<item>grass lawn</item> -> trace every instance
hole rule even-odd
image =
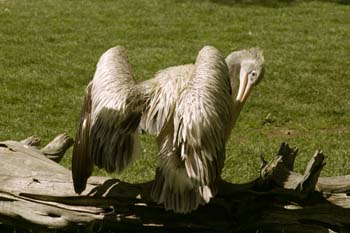
[[[284,141],[300,148],[297,170],[301,170],[316,148],[324,151],[327,163],[322,176],[350,174],[350,6],[336,1],[302,1],[188,0],[125,0],[111,1],[15,0],[0,0],[0,77],[1,89],[0,140],[19,140],[34,134],[41,137],[45,144],[59,133],[66,132],[74,137],[76,130],[85,87],[93,75],[97,60],[104,51],[113,46],[120,45],[127,47],[131,64],[138,80],[148,79],[157,71],[169,66],[193,62],[200,48],[206,45],[213,45],[226,54],[233,50],[258,46],[264,50],[266,65],[265,80],[255,89],[243,110],[237,125],[227,146],[227,157],[223,177],[233,182],[245,182],[258,175],[261,152],[269,159],[276,153],[280,143]],[[153,179],[156,162],[157,148],[153,137],[142,135],[142,158],[118,177],[128,181],[139,182]],[[62,165],[70,167],[70,150]]]

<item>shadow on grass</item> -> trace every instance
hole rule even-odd
[[[317,1],[324,2],[332,2],[344,5],[350,5],[350,0],[319,0]]]
[[[268,7],[275,8],[292,6],[294,4],[301,1],[291,0],[208,0],[214,3],[225,5],[233,6],[234,5],[254,5]],[[350,0],[317,0],[315,1],[324,2],[331,2],[346,5],[350,5]],[[309,1],[304,1],[307,2]]]
[[[232,6],[235,5],[254,5],[268,7],[274,8],[285,7],[293,5],[295,2],[295,0],[210,0],[211,2],[219,4]]]

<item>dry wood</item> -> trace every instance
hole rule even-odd
[[[0,143],[0,222],[17,228],[35,232],[44,232],[52,230],[75,232],[79,229],[88,232],[102,232],[106,229],[118,231],[137,232],[289,232],[350,232],[350,200],[347,194],[350,192],[350,176],[327,177],[319,178],[320,171],[324,165],[324,155],[317,151],[308,164],[303,175],[293,171],[297,150],[291,148],[286,144],[282,144],[277,156],[269,163],[263,160],[259,178],[245,184],[233,184],[219,180],[219,194],[207,205],[188,215],[175,214],[152,202],[149,195],[152,181],[141,184],[131,184],[105,177],[90,177],[87,188],[80,197],[74,193],[70,171],[49,158],[58,161],[72,143],[72,139],[62,135],[41,150],[30,145],[38,145],[39,139],[27,139],[20,142],[8,141]]]

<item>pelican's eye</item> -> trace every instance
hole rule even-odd
[[[257,77],[257,72],[255,70],[251,72],[252,77],[255,78]]]
[[[257,72],[254,70],[250,72],[249,78],[252,83],[255,83],[257,80]]]

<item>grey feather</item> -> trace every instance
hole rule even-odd
[[[90,142],[89,137],[90,132],[91,114],[91,93],[92,83],[90,83],[86,89],[85,96],[80,118],[80,122],[76,136],[76,139],[74,145],[72,160],[72,175],[74,186],[75,192],[80,193],[85,189],[87,180],[90,175],[91,175],[93,167],[93,162],[89,155],[88,146]]]

